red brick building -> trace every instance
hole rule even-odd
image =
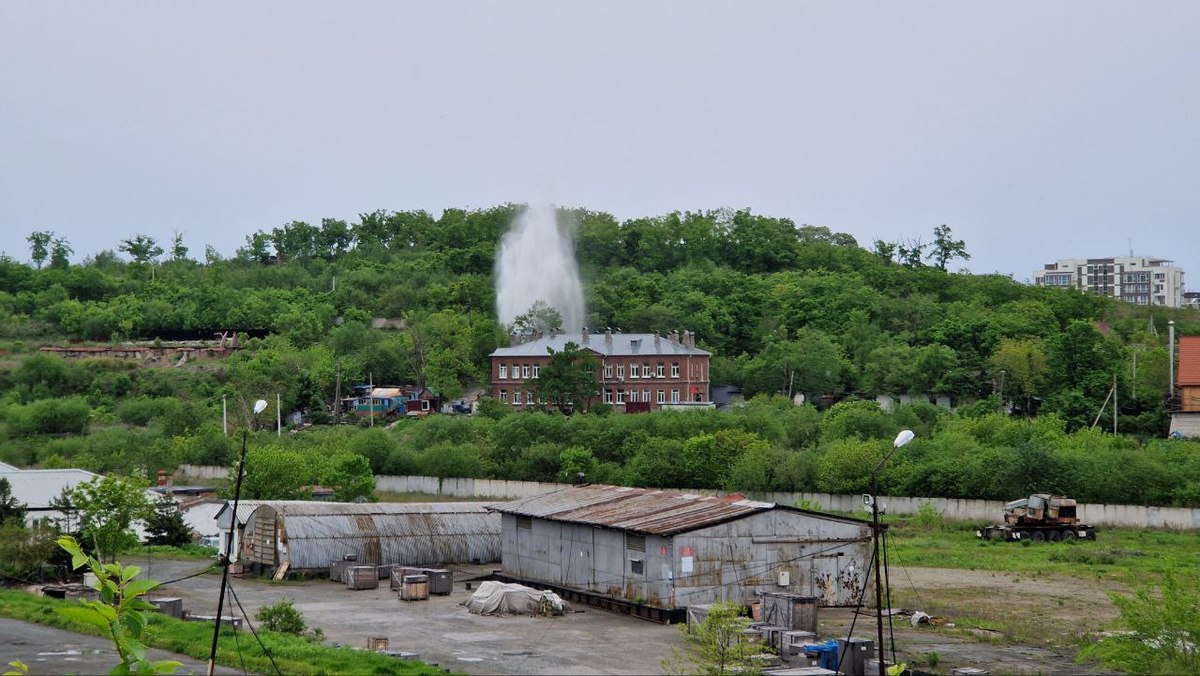
[[[709,380],[710,353],[695,347],[693,332],[662,334],[591,333],[585,329],[582,333],[551,335],[524,339],[514,335],[512,346],[496,349],[491,355],[491,396],[499,401],[521,409],[530,405],[527,381],[538,378],[540,368],[549,362],[548,347],[561,352],[570,341],[593,354],[598,362],[596,401],[611,404],[618,411],[634,412],[671,408],[712,407]]]
[[[1171,434],[1187,437],[1200,437],[1200,337],[1194,336],[1178,338],[1178,369],[1176,377],[1176,399],[1172,407]]]

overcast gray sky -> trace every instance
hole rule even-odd
[[[932,238],[933,227],[945,223],[968,245],[971,272],[1004,272],[1024,281],[1042,264],[1060,258],[1136,254],[1171,258],[1187,271],[1188,288],[1200,286],[1200,2],[1185,2],[635,2],[157,2],[115,3],[0,2],[0,251],[25,262],[29,232],[48,229],[68,239],[80,259],[142,232],[166,243],[177,229],[197,257],[209,243],[228,256],[252,233],[294,220],[347,219],[374,209],[484,208],[509,202],[542,201],[609,212],[621,219],[732,206],[850,233],[860,241]]]

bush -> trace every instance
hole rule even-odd
[[[58,399],[41,399],[24,406],[18,404],[10,405],[6,417],[9,432],[14,436],[24,437],[42,434],[81,434],[86,432],[92,409],[84,398],[76,396]]]
[[[295,635],[302,635],[307,626],[300,611],[295,608],[291,600],[285,600],[278,603],[260,608],[256,614],[256,619],[260,622],[262,627],[270,631]]]

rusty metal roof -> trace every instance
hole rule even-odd
[[[667,535],[694,530],[776,508],[776,503],[753,501],[737,494],[718,497],[666,490],[597,485],[584,485],[492,506],[498,512],[553,520],[603,526],[653,535]]]

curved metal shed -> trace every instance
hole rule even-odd
[[[487,511],[483,503],[336,503],[312,501],[268,501],[258,505],[248,519],[241,547],[241,560],[259,569],[276,568],[286,563],[291,571],[328,570],[330,563],[353,555],[360,565],[397,564],[419,566],[452,563],[486,563],[500,561],[501,515]]]

